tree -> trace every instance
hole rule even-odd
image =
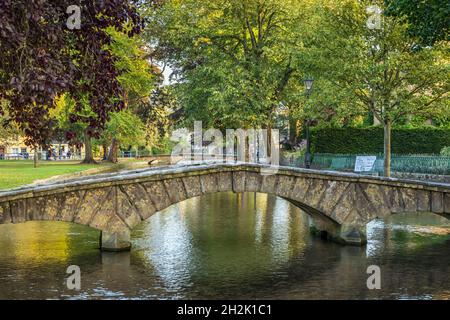
[[[153,91],[150,99],[146,102],[139,105],[134,111],[145,124],[145,134],[146,146],[150,149],[162,150],[167,149],[167,143],[169,138],[168,134],[171,127],[179,118],[175,118],[182,110],[179,106],[171,86],[166,86],[159,84]]]
[[[450,111],[447,98],[449,90],[448,76],[450,70],[447,56],[448,44],[444,43],[418,50],[418,40],[408,33],[408,25],[399,17],[383,16],[381,28],[368,28],[366,8],[374,3],[370,1],[345,0],[339,6],[329,5],[324,7],[324,14],[320,26],[315,30],[314,57],[310,62],[317,72],[325,74],[337,92],[345,92],[355,97],[359,106],[372,113],[383,124],[385,131],[385,175],[390,177],[391,139],[391,127],[404,116],[418,114],[431,114]],[[383,9],[382,2],[377,3]]]
[[[133,146],[137,147],[145,144],[145,127],[140,118],[129,110],[123,110],[123,111],[112,114],[107,126],[102,134],[99,142],[113,141],[108,156],[108,160],[114,163],[118,162],[118,149],[121,144],[128,146]]]
[[[153,64],[149,60],[150,53],[147,45],[141,35],[137,35],[130,37],[125,33],[117,30],[114,28],[109,28],[107,33],[111,36],[112,41],[109,47],[112,54],[115,58],[115,66],[119,74],[117,79],[123,89],[123,99],[129,108],[134,109],[147,101],[151,95],[160,76],[160,70]]]
[[[116,66],[117,59],[110,50],[109,46],[114,40],[108,30],[114,29],[131,37],[141,32],[141,20],[135,9],[127,0],[116,0],[106,4],[102,1],[88,1],[83,8],[85,12],[89,12],[88,21],[82,21],[86,26],[73,33],[74,38],[71,53],[71,58],[77,66],[73,76],[76,84],[70,92],[76,102],[75,111],[70,117],[70,122],[80,122],[87,125],[84,132],[85,147],[86,151],[84,163],[95,163],[91,150],[91,137],[98,138],[108,122],[110,114],[122,110],[125,106],[123,89],[119,81],[120,72]],[[67,136],[70,140],[74,138],[74,132],[68,132]]]
[[[87,124],[86,137],[98,136],[108,120],[109,113],[120,110],[123,106],[120,96],[121,88],[117,81],[113,57],[104,47],[111,42],[111,38],[106,32],[106,27],[114,27],[132,36],[141,30],[141,20],[134,7],[127,0],[99,1],[45,0],[39,1],[17,0],[5,0],[0,3],[0,81],[0,97],[9,101],[8,112],[24,132],[27,138],[26,142],[36,150],[38,146],[46,143],[52,129],[49,111],[55,107],[55,97],[68,91],[76,101],[75,111],[80,111],[85,107],[80,101],[88,99],[93,112],[86,117],[82,117],[77,113],[70,116],[73,122],[81,121]],[[66,26],[67,16],[66,11],[70,5],[78,5],[81,9],[81,29],[69,30]],[[68,132],[67,137],[71,139],[75,138],[74,132]],[[85,159],[88,163],[94,159]]]
[[[9,115],[19,126],[26,136],[26,143],[33,148],[36,154],[39,145],[44,144],[51,131],[48,115],[48,111],[53,104],[54,97],[60,92],[68,89],[71,82],[70,75],[70,59],[65,53],[65,32],[64,24],[66,7],[62,1],[26,1],[6,0],[0,2],[0,99],[6,99],[9,103],[5,109]],[[56,23],[47,23],[54,20]]]
[[[78,108],[76,108],[77,103],[73,97],[68,93],[64,93],[55,99],[55,108],[50,111],[50,116],[55,122],[55,127],[60,131],[71,134],[70,140],[70,144],[80,148],[84,145],[85,154],[83,162],[88,163],[95,163],[92,145],[92,138],[88,134],[88,125],[86,122],[74,120],[74,115],[84,118],[95,115],[90,107],[88,98],[81,99],[79,102]],[[81,104],[82,108],[79,108]]]
[[[112,36],[113,42],[109,46],[111,52],[115,59],[115,66],[120,74],[116,79],[123,89],[121,98],[124,102],[124,107],[127,112],[122,112],[118,114],[114,114],[107,125],[106,134],[102,135],[103,144],[111,144],[107,160],[111,162],[117,162],[120,143],[125,143],[137,138],[142,132],[142,122],[136,114],[141,106],[147,106],[155,86],[159,70],[148,61],[148,52],[142,38],[138,36],[130,37],[126,34],[110,27],[107,32]],[[127,127],[134,118],[136,124],[135,131]],[[139,145],[138,141],[134,141],[128,145]],[[122,131],[115,134],[115,128]],[[105,139],[107,137],[111,139],[108,143]],[[129,133],[129,137],[125,136]]]
[[[442,1],[438,0],[385,0],[386,8],[386,14],[400,17],[405,16],[408,22],[409,22],[408,29],[411,35],[419,37],[421,46],[431,46],[436,42],[444,40],[449,42],[450,22],[450,6]]]
[[[5,113],[4,111],[0,117],[0,147],[6,147],[11,144],[12,141],[17,140],[17,138],[21,133],[21,132],[17,124],[13,122],[6,112]],[[0,109],[2,109],[6,107],[7,101],[3,100],[0,100]]]
[[[197,120],[203,121],[204,127],[229,128],[257,126],[271,127],[275,119],[275,111],[279,104],[281,96],[294,72],[292,53],[296,48],[293,31],[298,25],[302,1],[249,0],[244,2],[236,0],[229,1],[221,0],[204,1],[196,0],[182,1],[169,1],[147,8],[144,14],[149,21],[147,37],[154,46],[155,55],[163,60],[173,68],[178,80],[175,91],[186,117],[185,125]]]

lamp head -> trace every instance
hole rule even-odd
[[[312,78],[307,78],[302,82],[304,82],[305,88],[305,90],[309,93],[311,90],[313,85],[314,79]]]

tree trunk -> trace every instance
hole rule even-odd
[[[36,146],[34,146],[34,150],[33,163],[34,168],[37,168],[38,166],[38,147]]]
[[[105,144],[103,144],[102,147],[103,151],[103,155],[102,160],[107,160],[108,154],[108,146]]]
[[[290,118],[289,123],[289,139],[291,146],[293,146],[297,144],[298,128],[298,122],[296,119],[292,118]]]
[[[116,138],[113,138],[111,144],[110,150],[109,152],[107,161],[114,163],[117,163],[118,161],[118,152],[119,144]]]
[[[391,120],[388,119],[384,121],[384,174],[387,178],[391,176]]]
[[[270,123],[269,124],[267,127],[267,147],[266,162],[267,160],[268,162],[272,155],[272,127]]]
[[[82,163],[87,164],[96,164],[96,162],[94,159],[92,149],[91,138],[88,134],[86,129],[84,132],[85,151],[85,157]]]
[[[251,139],[247,136],[245,136],[245,162],[248,163],[250,162],[250,146],[249,139]]]

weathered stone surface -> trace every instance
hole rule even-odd
[[[336,205],[343,194],[350,184],[348,182],[334,181],[329,181],[323,195],[321,199],[317,205],[317,209],[323,212],[331,212]]]
[[[37,220],[52,221],[56,220],[56,218],[59,212],[60,202],[58,196],[52,195],[52,196],[33,198],[27,199],[27,203],[26,208],[27,208],[27,212],[26,216],[28,221]]]
[[[43,220],[44,215],[47,208],[45,206],[45,197],[40,197],[36,198],[32,198],[26,199],[26,212],[25,217],[26,215],[26,220],[30,221],[37,220]]]
[[[27,221],[26,218],[26,202],[25,198],[20,200],[12,201],[10,204],[10,209],[12,221],[12,223],[16,224],[17,223],[21,223]]]
[[[223,173],[219,173],[217,178],[218,182],[218,191],[221,192],[231,191],[233,186],[232,173],[230,172],[221,172]]]
[[[282,197],[289,197],[293,187],[293,185],[295,182],[295,178],[293,177],[282,175],[283,176],[279,176],[276,187],[275,194]]]
[[[377,217],[376,207],[373,206],[367,195],[363,189],[360,185],[361,184],[355,184],[355,207],[359,216],[360,217],[358,221],[361,222],[369,221]]]
[[[310,207],[308,207],[302,203],[295,201],[296,200],[286,199],[292,203],[296,206],[300,208],[308,214],[310,218],[310,224],[312,221],[311,229],[314,233],[318,233],[322,238],[329,238],[331,239],[338,236],[340,231],[340,227],[338,223],[323,213]]]
[[[316,208],[320,203],[322,199],[326,194],[326,190],[328,186],[328,182],[324,180],[320,179],[314,179],[309,182],[309,187],[306,191],[305,195],[304,196],[309,206]]]
[[[144,187],[141,184],[137,183],[135,184],[124,185],[120,187],[122,191],[126,194],[131,203],[133,204],[142,220],[146,220],[147,219],[154,214],[157,210],[152,201],[150,197],[147,193]]]
[[[175,178],[177,179],[170,179],[164,180],[164,182],[167,192],[172,203],[177,203],[187,199],[185,188],[183,184],[183,181],[179,178]]]
[[[390,211],[394,213],[398,213],[403,212],[405,207],[403,203],[403,198],[401,194],[401,192],[399,188],[393,187],[395,188],[389,188],[387,191],[387,196],[386,196],[388,203],[386,204],[390,207]]]
[[[43,220],[50,220],[55,221],[60,213],[60,209],[61,201],[58,195],[54,195],[47,197],[45,208],[49,208],[45,211]]]
[[[404,188],[403,187],[401,191],[400,189],[400,194],[402,198],[403,205],[403,209],[402,212],[415,212],[417,208],[417,195],[416,190]]]
[[[108,194],[106,199],[105,198],[101,205],[97,207],[95,213],[91,217],[88,225],[95,229],[102,230],[109,230],[108,225],[113,217],[114,218],[117,219],[116,213],[117,215],[118,208],[116,208],[116,204],[118,203],[117,198],[117,192],[114,187]]]
[[[12,222],[11,219],[9,202],[3,202],[1,203],[0,204],[0,224],[8,224]]]
[[[389,203],[386,196],[386,191],[384,186],[368,184],[369,183],[360,183],[359,186],[361,190],[364,194],[368,202],[370,202],[373,209],[372,217],[377,218],[383,218],[387,217],[391,215],[391,211]]]
[[[243,179],[244,182],[245,180],[245,184],[244,188],[246,192],[260,192],[263,177],[261,174],[254,172],[245,172],[245,176]]]
[[[430,203],[431,205],[431,193],[428,191],[420,190],[416,190],[416,196],[417,202],[416,211],[421,212],[430,212],[431,210]]]
[[[260,191],[264,193],[275,194],[277,184],[278,176],[274,175],[264,175],[263,177],[262,175],[262,180],[261,184]]]
[[[444,194],[439,192],[432,192],[431,195],[432,199],[431,206],[431,211],[435,213],[444,213]]]
[[[98,209],[105,206],[111,206],[114,199],[113,197],[108,195],[112,192],[112,187],[107,187],[109,188],[104,188],[91,190],[87,190],[84,196],[78,211],[75,216],[74,222],[79,224],[86,225],[90,225],[90,223],[97,212]]]
[[[145,183],[143,184],[152,202],[155,206],[158,211],[159,211],[168,207],[172,204],[165,188],[164,182],[160,181],[151,181],[153,182]]]
[[[450,193],[446,193],[444,196],[444,213],[450,214]]]
[[[110,252],[126,251],[130,250],[131,246],[130,233],[128,230],[124,230],[121,232],[116,232],[102,231],[100,238],[100,246],[103,251],[112,251]]]
[[[134,204],[130,201],[128,196],[120,187],[116,187],[117,197],[116,204],[117,202],[117,214],[125,223],[131,230],[142,221],[141,217],[137,209]],[[108,216],[107,212],[104,214],[97,213],[96,217],[100,215]]]
[[[311,214],[310,212],[306,211],[310,214],[312,221],[312,225],[309,227],[313,227],[312,229],[313,233],[317,233],[323,238],[324,238],[332,240],[337,237],[339,236],[340,228],[338,224],[333,222],[329,219],[325,219],[321,217],[318,215]]]
[[[102,231],[107,231],[112,233],[114,232],[118,232],[120,233],[124,231],[125,230],[129,230],[129,229],[125,223],[120,217],[115,214],[111,214],[108,221],[106,225],[106,227],[104,227]]]
[[[214,174],[209,174],[205,175],[201,175],[200,177],[201,189],[203,193],[213,193],[218,191],[218,189],[217,176]]]
[[[305,202],[306,200],[305,195],[309,187],[311,181],[307,179],[301,177],[297,177],[295,182],[291,193],[289,197],[290,198],[297,201],[301,202]]]
[[[183,184],[184,184],[188,199],[189,198],[196,197],[202,195],[202,192],[200,180],[199,176],[188,176],[182,178]]]
[[[356,192],[356,184],[351,184],[345,191],[339,201],[336,205],[331,213],[331,217],[336,221],[341,224],[354,225],[359,225],[364,223],[360,214],[358,210],[358,206],[355,205],[357,201]]]
[[[82,201],[86,192],[86,191],[82,190],[77,192],[70,192],[60,195],[58,195],[60,204],[60,209],[57,216],[56,215],[56,220],[65,221],[71,222],[74,221],[76,215],[79,210]]]
[[[241,192],[245,192],[245,172],[233,172],[233,191],[237,193]]]

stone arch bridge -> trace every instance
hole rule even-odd
[[[450,185],[446,184],[357,175],[350,173],[343,173],[284,167],[278,167],[276,171],[269,171],[263,165],[239,164],[204,164],[166,167],[99,175],[0,192],[0,224],[17,223],[35,220],[66,221],[89,226],[101,230],[100,246],[104,250],[117,251],[130,249],[130,230],[142,221],[147,219],[155,213],[181,201],[207,193],[231,191],[236,192],[259,192],[277,195],[299,207],[311,216],[314,229],[327,238],[345,244],[362,245],[366,243],[365,225],[373,219],[387,217],[393,213],[408,212],[433,212],[450,218]]]

